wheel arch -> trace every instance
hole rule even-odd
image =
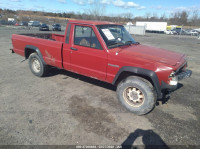
[[[38,53],[37,54],[40,58],[43,63],[43,64],[47,65],[46,64],[39,49],[39,48],[36,47],[31,45],[26,45],[24,52],[25,56],[25,59],[28,59],[30,55],[30,54],[34,53]]]
[[[160,87],[159,80],[155,72],[153,71],[141,68],[129,66],[125,66],[121,68],[116,75],[112,83],[114,85],[116,85],[125,78],[127,78],[127,77],[132,75],[135,76],[141,77],[149,81],[155,88],[157,95],[158,98],[162,98],[161,88]]]

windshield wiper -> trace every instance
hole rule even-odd
[[[125,44],[128,45],[133,44],[137,44],[136,45],[141,44],[138,42],[128,41],[127,40]]]
[[[118,42],[114,42],[116,43],[109,46],[107,47],[112,48],[122,46],[125,44]]]
[[[109,48],[118,47],[122,46],[129,45],[133,44],[132,41],[128,41],[125,43],[119,43],[119,42],[114,44],[114,45],[109,46]]]
[[[128,45],[133,44],[133,41],[127,41],[126,40],[125,45]]]
[[[129,45],[133,44],[133,41],[126,41],[124,44],[118,45],[118,47],[123,46]]]
[[[137,45],[141,43],[138,42],[133,43]]]
[[[137,45],[141,43],[138,42],[135,42],[135,43],[132,41],[126,41],[125,43],[117,42],[112,43],[110,46],[107,47],[112,48],[128,45],[135,44]]]

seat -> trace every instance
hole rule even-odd
[[[81,38],[80,45],[84,46],[88,46],[89,48],[90,44],[84,37],[82,40]]]
[[[92,43],[91,46],[92,48],[96,48],[96,44],[94,43]]]

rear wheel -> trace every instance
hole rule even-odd
[[[39,77],[42,77],[46,75],[47,73],[47,65],[43,64],[43,63],[40,58],[36,53],[32,53],[29,57],[29,67],[30,69],[33,74]]]
[[[153,87],[150,82],[142,78],[138,77],[131,76],[121,82],[117,87],[117,96],[120,103],[128,110],[138,115],[142,115],[147,113],[151,111],[154,108],[156,99],[155,92]]]

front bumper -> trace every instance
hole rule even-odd
[[[192,71],[191,70],[187,70],[183,72],[182,72],[177,75],[176,76],[178,80],[179,81],[186,78],[190,77],[192,75]]]
[[[177,83],[174,85],[170,85],[166,83],[163,81],[162,80],[161,86],[161,90],[175,90],[177,88],[178,84],[178,80],[179,81],[186,78],[190,77],[192,75],[192,71],[191,70],[187,70],[185,71],[184,71],[178,74],[174,77],[173,76],[173,81],[177,81]]]

